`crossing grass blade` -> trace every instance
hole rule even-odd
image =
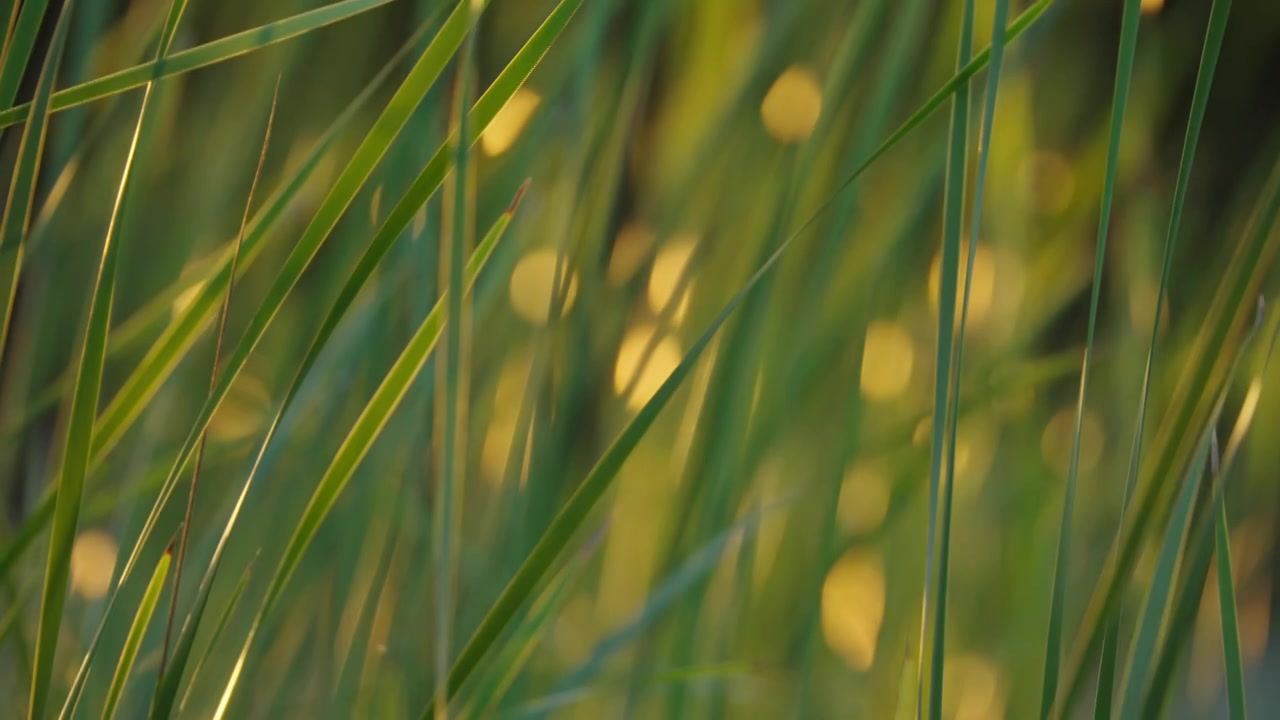
[[[1121,518],[1125,515],[1137,483],[1142,454],[1142,444],[1160,328],[1183,210],[1189,185],[1191,171],[1230,8],[1231,0],[1215,0],[1212,6],[1188,121],[1165,244],[1161,272],[1144,371],[1125,487],[1121,507]],[[1099,685],[1095,703],[1095,718],[1110,718],[1120,615],[1114,613],[1105,630],[1099,673]]]
[[[56,112],[102,99],[140,87],[154,80],[170,77],[235,58],[308,33],[388,4],[395,0],[343,0],[332,4],[254,28],[170,55],[161,62],[156,61],[142,64],[56,92],[52,100],[52,111]],[[31,109],[28,103],[10,107],[13,101],[11,97],[3,106],[9,109],[0,112],[0,128],[16,124],[26,119]]]
[[[122,578],[130,573],[180,475],[193,455],[202,433],[290,293],[396,137],[459,47],[466,29],[466,3],[458,4],[391,99],[317,209],[228,358],[215,386],[210,392],[165,481],[122,572]]]
[[[32,54],[40,28],[48,7],[49,0],[28,0],[22,3],[12,34],[8,39],[3,64],[0,68],[0,107],[8,108],[13,104]]]
[[[47,136],[50,98],[67,42],[70,24],[70,13],[64,9],[59,16],[45,61],[36,86],[32,103],[33,111],[24,128],[3,217],[0,223],[0,302],[5,303],[0,311],[0,357],[4,356],[17,287],[21,271],[41,161]],[[2,92],[6,73],[12,65],[8,59],[0,71],[0,92]],[[24,5],[24,13],[34,13],[39,3],[29,2]]]
[[[91,465],[103,457],[132,425],[148,402],[171,375],[180,361],[203,333],[231,279],[231,261],[234,248],[228,247],[211,269],[191,286],[200,288],[189,306],[172,322],[152,345],[99,417],[94,432]],[[243,241],[238,275],[245,273],[264,248],[263,242],[297,197],[336,140],[398,66],[426,35],[431,22],[427,20],[319,137],[286,184],[276,191],[256,215]],[[49,491],[24,521],[13,541],[0,558],[0,578],[7,577],[15,563],[53,516],[54,493]],[[158,312],[168,312],[163,294],[120,326],[125,328],[137,317]],[[68,387],[73,387],[74,375],[68,374]]]
[[[321,479],[296,527],[278,567],[270,582],[266,596],[256,615],[214,717],[221,718],[225,714],[250,649],[263,620],[274,608],[308,546],[354,472],[419,373],[442,334],[447,291],[420,325],[361,413]],[[477,247],[467,266],[464,290],[469,290],[511,222],[515,209],[514,205],[500,216]],[[229,525],[223,537],[231,530]]]
[[[987,63],[990,53],[989,48],[980,53],[949,80],[835,187],[830,195],[779,246],[726,304],[692,345],[665,381],[616,437],[600,459],[557,513],[453,663],[446,691],[450,699],[471,674],[481,659],[551,568],[600,498],[607,490],[621,467],[727,320],[796,240],[818,220],[848,188],[880,158],[914,130]],[[1012,22],[1005,34],[1006,43],[1024,33],[1051,4],[1051,0],[1040,0]]]
[[[158,682],[150,716],[154,720],[162,720],[171,716],[174,698],[182,677],[181,668],[185,666],[194,641],[194,623],[189,619],[193,629],[190,633],[184,631],[175,647],[174,658],[169,670]],[[201,677],[204,666],[217,644],[249,581],[253,565],[251,561],[239,580],[222,612],[215,623],[204,651],[192,668],[191,677]],[[197,608],[190,617],[199,618],[207,603],[208,592],[202,585]],[[186,706],[193,684],[189,684],[178,705],[179,713]]]
[[[1054,705],[1053,718],[1067,718],[1083,685],[1088,667],[1101,645],[1104,624],[1118,606],[1121,590],[1134,565],[1148,528],[1171,500],[1164,491],[1169,484],[1158,482],[1188,463],[1193,439],[1212,409],[1217,387],[1230,368],[1241,347],[1241,332],[1253,324],[1256,313],[1256,300],[1265,277],[1280,250],[1280,237],[1272,232],[1280,213],[1280,160],[1272,168],[1242,238],[1225,271],[1192,348],[1154,443],[1153,460],[1142,473],[1133,513],[1125,520],[1121,535],[1106,559],[1092,598],[1083,617],[1060,695]]]
[[[1071,445],[1055,563],[1047,636],[1041,700],[1041,718],[1048,718],[1054,705],[1059,683],[1067,572],[1070,561],[1072,527],[1084,414],[1092,363],[1107,243],[1119,166],[1120,145],[1133,70],[1141,8],[1141,0],[1125,0],[1122,22],[1102,193],[1085,348],[1081,367]]]
[[[1244,720],[1247,714],[1246,707],[1243,666],[1240,641],[1238,611],[1233,583],[1231,554],[1225,500],[1220,495],[1215,510],[1215,527],[1216,575],[1222,631],[1228,706],[1228,716],[1230,720]]]
[[[128,633],[109,687],[102,715],[103,720],[109,720],[115,717],[119,701],[160,596],[165,584],[172,557],[172,548],[163,554],[156,567],[140,601],[132,624]]]
[[[917,689],[917,716],[922,716],[926,701],[926,677],[928,689],[928,717],[933,720],[941,719],[945,646],[947,587],[952,496],[950,482],[954,476],[949,467],[944,478],[943,464],[950,443],[950,462],[954,463],[955,428],[951,427],[952,388],[959,385],[959,352],[956,347],[964,339],[955,333],[959,257],[966,200],[970,98],[968,82],[958,88],[952,101],[945,184],[933,406],[925,573],[922,597],[919,658],[929,658],[928,672],[920,672]],[[971,57],[975,2],[966,0],[962,13],[956,67],[963,68]],[[935,549],[937,553],[937,583],[934,587]],[[931,635],[929,631],[931,606],[934,614]],[[970,243],[971,249],[977,240],[975,235]]]
[[[56,497],[47,568],[38,629],[36,656],[29,707],[30,718],[43,718],[51,684],[54,658],[68,583],[72,545],[75,537],[85,479],[89,471],[95,415],[100,392],[119,252],[123,208],[128,198],[133,176],[133,165],[140,140],[148,129],[149,110],[154,83],[146,87],[111,214],[89,310],[86,332],[80,351],[80,365],[76,381]],[[187,0],[173,0],[157,52],[157,59],[165,57]],[[68,1],[63,10],[64,19],[74,3]]]

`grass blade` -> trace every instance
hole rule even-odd
[[[211,390],[216,382],[232,295],[234,288],[234,280],[253,201],[266,157],[277,106],[280,82],[278,77],[275,87],[258,160],[246,200],[236,244],[231,260],[229,280],[222,304],[210,376]],[[174,586],[167,618],[158,671],[159,676],[164,677],[168,656],[169,642],[175,618],[194,507],[207,435],[207,429],[201,434],[195,457],[192,478],[179,543],[174,579]],[[176,668],[180,677],[182,668]]]
[[[1125,0],[1118,56],[1103,187],[1085,346],[1081,368],[1068,469],[1055,563],[1044,667],[1041,702],[1041,718],[1047,718],[1053,708],[1058,688],[1060,671],[1063,617],[1065,610],[1066,573],[1070,560],[1072,525],[1085,406],[1092,361],[1109,227],[1118,173],[1120,146],[1133,69],[1140,15],[1140,0]],[[1109,688],[1109,683],[1102,683],[1102,689]]]
[[[200,436],[286,299],[343,214],[459,46],[466,29],[466,3],[460,3],[404,80],[331,188],[286,260],[263,301],[252,317],[247,328],[231,353],[166,479],[122,574],[127,576],[136,562],[142,547],[154,528],[179,476],[194,453]]]
[[[361,677],[365,669],[367,653],[373,625],[381,599],[384,594],[392,562],[400,541],[398,535],[402,515],[398,507],[392,510],[384,544],[371,577],[370,584],[351,636],[351,643],[341,662],[341,669],[334,689],[333,700],[336,715],[343,717],[358,717],[355,706]]]
[[[1217,582],[1224,654],[1228,704],[1228,717],[1232,720],[1245,720],[1246,708],[1243,665],[1240,645],[1238,611],[1233,583],[1230,544],[1224,498],[1220,496],[1215,509],[1215,543],[1217,566]]]
[[[109,720],[115,717],[119,700],[126,682],[131,671],[139,649],[166,581],[172,556],[172,546],[162,556],[156,567],[139,604],[134,619],[127,636],[110,684],[102,716],[104,720]]]
[[[351,476],[418,375],[442,333],[446,298],[442,298],[423,321],[366,406],[343,442],[318,485],[292,536],[254,621],[214,717],[219,718],[224,716],[250,648],[263,619],[274,607],[319,527],[344,489]],[[508,227],[515,210],[514,204],[496,221],[477,248],[466,269],[467,280],[465,290],[469,289]]]
[[[1215,0],[1212,7],[1189,117],[1164,250],[1164,255],[1144,372],[1125,488],[1122,498],[1121,517],[1126,514],[1131,495],[1135,492],[1141,460],[1142,441],[1161,321],[1183,209],[1189,184],[1191,170],[1230,7],[1230,0]],[[1099,689],[1095,705],[1095,718],[1109,718],[1118,638],[1119,615],[1112,615],[1104,635],[1102,660],[1099,671]]]
[[[0,69],[0,106],[8,108],[12,105],[16,97],[36,42],[40,27],[48,6],[48,0],[28,0],[23,2],[11,35],[8,39],[3,65]]]
[[[31,718],[42,718],[45,711],[69,574],[71,548],[74,541],[84,483],[90,463],[94,421],[102,379],[118,258],[122,210],[131,186],[133,164],[140,140],[148,126],[149,109],[154,84],[147,84],[142,104],[122,173],[108,227],[93,293],[75,388],[55,506],[47,572],[42,603],[29,711]],[[186,1],[173,0],[164,35],[157,51],[157,58],[164,58]],[[71,6],[70,1],[63,9],[64,19]]]
[[[948,81],[834,188],[830,196],[778,246],[712,320],[664,382],[616,437],[600,459],[557,513],[462,650],[452,667],[446,692],[451,697],[474,670],[480,660],[549,570],[610,484],[627,458],[681,384],[728,318],[772,269],[794,241],[813,225],[854,182],[881,157],[919,126],[962,85],[988,62],[990,49],[979,54]],[[1012,22],[1005,35],[1006,43],[1022,34],[1051,5],[1051,0],[1040,0]]]
[[[225,61],[316,30],[390,3],[395,0],[343,0],[326,6],[254,28],[168,56],[164,60],[142,64],[54,93],[51,109],[56,112],[112,96],[144,85],[156,79],[162,79]],[[30,104],[11,107],[11,99],[3,105],[9,109],[0,112],[0,128],[24,121],[30,112]]]
[[[24,129],[0,229],[0,301],[5,304],[0,310],[0,357],[3,357],[25,250],[40,165],[48,129],[50,99],[69,34],[70,13],[65,10],[60,14],[45,62],[39,77],[32,102],[33,111]],[[14,65],[6,58],[0,77],[0,93],[3,93],[7,74]],[[30,2],[23,7],[23,16],[36,13],[40,3]],[[43,6],[37,11],[43,14]],[[26,57],[21,63],[25,67]]]
[[[1100,647],[1103,625],[1118,604],[1122,582],[1132,572],[1145,531],[1157,514],[1166,483],[1155,482],[1186,464],[1187,433],[1197,432],[1197,421],[1208,417],[1219,385],[1230,370],[1241,347],[1240,330],[1254,324],[1258,293],[1280,247],[1280,238],[1271,233],[1280,215],[1280,161],[1275,162],[1240,242],[1232,257],[1190,353],[1190,357],[1157,438],[1154,462],[1143,473],[1134,512],[1127,521],[1121,538],[1109,554],[1082,623],[1062,694],[1055,705],[1053,718],[1067,717],[1083,684],[1089,662]]]
[[[942,704],[951,500],[950,480],[954,476],[948,467],[945,483],[942,473],[950,415],[952,382],[958,386],[958,353],[954,346],[963,340],[955,336],[958,266],[965,204],[968,149],[969,86],[967,82],[958,87],[952,102],[946,173],[936,353],[925,574],[923,586],[919,658],[929,658],[928,671],[919,673],[917,689],[917,718],[923,715],[926,700],[925,689],[928,677],[928,718],[940,720]],[[964,68],[972,53],[974,1],[965,0],[961,22],[956,68]],[[935,546],[938,552],[937,587],[933,587]],[[928,631],[931,605],[935,614],[931,636]],[[951,446],[954,457],[954,428],[950,428]]]
[[[173,661],[168,672],[159,679],[150,717],[154,720],[171,717],[173,701],[182,675],[180,668],[184,667],[192,647],[194,638],[194,630],[188,634],[184,625],[184,631],[175,647]],[[203,653],[192,668],[192,677],[200,677],[204,666],[216,645],[247,586],[252,570],[252,560],[234,589],[226,606],[215,624]],[[209,594],[202,586],[200,600],[191,616],[198,619],[197,610],[202,614]],[[180,711],[185,708],[193,683],[187,689],[178,705]],[[195,624],[189,616],[188,623],[194,628]]]

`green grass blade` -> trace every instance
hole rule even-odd
[[[404,80],[331,188],[286,260],[269,290],[228,358],[215,387],[204,404],[164,484],[122,573],[126,577],[136,562],[140,551],[151,532],[181,473],[192,456],[202,433],[290,293],[396,137],[457,50],[466,30],[466,3],[460,3]]]
[[[1232,720],[1246,720],[1246,707],[1243,664],[1240,645],[1238,611],[1232,577],[1232,564],[1225,501],[1220,495],[1215,510],[1215,544],[1217,567],[1216,571],[1225,664],[1228,706],[1228,717]]]
[[[360,679],[365,669],[367,652],[373,625],[381,599],[387,590],[386,586],[389,573],[399,542],[398,534],[402,511],[397,507],[392,510],[385,542],[371,577],[370,584],[351,636],[351,643],[347,652],[343,655],[338,679],[334,687],[333,702],[336,714],[341,717],[357,717],[355,704],[358,696]]]
[[[75,537],[84,483],[90,463],[94,419],[100,391],[118,258],[122,208],[129,193],[138,144],[147,126],[148,110],[154,85],[148,83],[122,173],[102,250],[102,257],[94,287],[76,382],[56,498],[47,569],[42,602],[29,710],[31,718],[42,718],[45,712],[68,581],[71,549]],[[162,58],[167,51],[171,35],[162,41],[156,54]],[[171,11],[178,14],[185,6],[185,0],[174,0]],[[65,18],[72,4],[68,2],[63,11]]]
[[[5,53],[3,65],[0,69],[0,107],[8,108],[13,105],[36,42],[40,27],[48,6],[49,0],[28,0],[23,3]]]
[[[1230,7],[1230,0],[1215,0],[1211,10],[1209,24],[1192,101],[1167,234],[1148,351],[1146,358],[1127,476],[1121,507],[1121,518],[1125,515],[1136,487],[1141,461],[1143,436],[1160,328],[1178,234],[1192,166]],[[1099,670],[1099,688],[1095,705],[1095,718],[1109,718],[1117,652],[1119,616],[1113,615],[1105,631],[1102,660]]]
[[[184,667],[193,645],[195,624],[189,617],[188,624],[194,629],[189,633],[184,630],[175,646],[173,661],[168,672],[159,680],[150,716],[153,720],[162,720],[171,716],[173,703],[182,675],[180,668]],[[203,668],[217,644],[249,581],[253,565],[251,561],[233,591],[226,606],[216,622],[209,636],[209,641],[203,652],[192,668],[192,678],[201,677]],[[196,607],[190,617],[199,618],[207,605],[208,591],[202,586]],[[194,683],[189,686],[178,704],[179,712],[185,707]]]
[[[172,554],[171,548],[163,554],[156,567],[138,606],[133,622],[127,635],[109,687],[102,715],[103,720],[114,718],[123,689],[130,673],[168,575]]]
[[[917,690],[917,717],[923,716],[926,699],[926,676],[928,689],[928,719],[940,720],[942,711],[943,669],[945,654],[946,612],[953,473],[949,467],[943,477],[944,458],[950,445],[950,463],[954,464],[955,429],[948,420],[952,415],[952,387],[959,384],[959,352],[956,347],[964,338],[955,334],[958,270],[966,197],[970,100],[970,88],[967,82],[960,85],[952,102],[946,171],[937,337],[932,421],[925,576],[923,584],[919,658],[929,658],[928,671],[919,674]],[[974,1],[966,0],[963,7],[958,45],[956,67],[961,70],[968,62],[972,53]],[[937,552],[937,583],[934,587],[935,547]],[[930,607],[934,612],[932,635],[929,631]],[[969,245],[975,247],[975,235]]]
[[[248,30],[168,56],[161,62],[145,63],[54,93],[51,109],[56,112],[112,96],[144,85],[153,80],[170,77],[238,57],[350,18],[394,1],[390,0],[343,0],[332,4]],[[29,103],[11,107],[11,100],[3,105],[8,108],[0,113],[0,128],[24,121],[30,111]]]
[[[446,297],[442,297],[418,328],[363,410],[322,477],[287,546],[279,566],[271,579],[265,599],[260,607],[224,692],[215,717],[223,717],[235,688],[249,650],[262,621],[274,607],[319,527],[330,511],[357,467],[416,378],[443,332]],[[514,205],[501,215],[478,246],[467,266],[465,290],[469,290],[509,225],[515,210]]]
[[[67,42],[70,23],[69,12],[63,11],[59,17],[45,62],[39,77],[32,102],[33,111],[24,128],[14,172],[10,186],[3,219],[0,223],[0,301],[5,304],[0,310],[0,358],[4,354],[30,223],[39,170],[48,128],[50,98]],[[7,59],[0,73],[0,93],[11,65]],[[23,14],[35,13],[38,3],[30,2],[24,5]]]
[[[1099,307],[1108,234],[1118,173],[1120,146],[1133,69],[1140,15],[1140,0],[1126,0],[1124,6],[1108,141],[1108,146],[1096,247],[1086,341],[1081,368],[1068,469],[1055,563],[1042,686],[1041,717],[1046,719],[1052,711],[1058,690],[1061,658],[1063,616],[1065,611],[1066,574],[1070,559],[1075,495],[1079,471],[1079,460],[1084,413],[1090,375]]]
[[[464,362],[465,353],[462,344],[468,334],[463,326],[465,294],[457,291],[463,282],[463,258],[468,244],[471,219],[468,187],[470,139],[468,116],[471,78],[475,61],[479,10],[478,6],[471,11],[470,28],[459,63],[451,146],[454,163],[452,192],[446,192],[444,227],[443,237],[449,242],[441,254],[445,261],[447,297],[442,376],[444,405],[442,420],[438,426],[442,429],[441,470],[434,487],[432,562],[434,581],[434,622],[432,626],[435,695],[439,700],[435,711],[438,718],[447,718],[447,706],[439,689],[445,686],[449,661],[454,587],[454,524],[462,502],[458,492],[463,483],[466,452]]]

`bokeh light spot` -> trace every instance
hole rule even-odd
[[[651,339],[657,331],[655,326],[647,324],[630,329],[622,341],[615,366],[614,381],[615,392],[621,394],[626,391],[636,373],[641,373],[634,388],[626,399],[627,408],[638,411],[657,391],[683,358],[680,343],[668,334],[659,339],[647,361],[642,366],[641,362]]]
[[[841,557],[829,571],[823,585],[821,601],[821,621],[824,639],[828,646],[854,670],[863,671],[872,668],[885,607],[885,576],[879,560],[875,555],[854,549]]]
[[[541,103],[541,96],[531,89],[521,88],[515,93],[495,116],[481,137],[481,148],[488,157],[495,157],[505,152],[513,145],[528,122]]]
[[[691,239],[683,238],[663,247],[655,259],[650,275],[647,296],[650,308],[655,313],[661,312],[674,297],[679,287],[681,277],[692,256],[695,244]],[[675,310],[674,319],[678,323],[687,309],[687,301],[692,289],[692,279],[685,283],[679,305]]]
[[[80,533],[73,544],[70,561],[70,584],[73,591],[87,599],[94,600],[104,597],[110,589],[114,567],[117,557],[118,547],[113,537],[103,531],[90,529]]]
[[[607,272],[607,277],[610,283],[617,285],[627,282],[634,276],[655,243],[654,232],[646,226],[636,222],[625,224],[620,230],[614,243]]]
[[[972,287],[970,291],[968,324],[972,327],[981,325],[991,311],[995,288],[995,262],[992,252],[980,242],[974,250],[973,279]],[[955,319],[958,323],[962,313],[964,285],[968,268],[967,263],[969,244],[966,240],[961,244],[957,278],[955,309]],[[930,270],[928,282],[928,290],[931,307],[936,316],[939,305],[941,274],[941,254],[935,254]]]
[[[861,392],[870,399],[881,401],[892,399],[902,393],[908,387],[911,377],[914,358],[914,348],[908,331],[901,324],[884,322],[873,322],[868,327],[866,334],[860,381]]]
[[[557,261],[556,253],[549,249],[537,249],[529,252],[519,260],[512,272],[509,287],[510,300],[513,308],[520,317],[536,325],[546,324],[549,317],[552,294],[556,288],[555,276]],[[576,274],[565,267],[568,279],[562,310],[566,312],[572,307],[576,296],[577,282]]]
[[[822,109],[822,91],[817,79],[809,69],[799,65],[794,65],[783,72],[775,81],[765,96],[761,106],[761,115],[763,123],[770,136],[781,142],[792,143],[803,141],[809,137],[817,123]]]
[[[1068,473],[1073,440],[1075,417],[1075,406],[1068,406],[1063,408],[1053,415],[1046,426],[1041,439],[1041,450],[1046,463],[1064,478]],[[1096,466],[1102,455],[1104,440],[1102,425],[1096,416],[1086,408],[1082,421],[1078,471],[1087,472]]]
[[[844,532],[852,534],[865,534],[877,530],[885,520],[890,505],[891,495],[889,482],[882,472],[876,468],[865,464],[854,465],[847,471],[844,477],[837,510],[837,517],[841,528]]]

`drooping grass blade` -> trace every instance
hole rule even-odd
[[[390,3],[395,0],[343,0],[335,3],[251,29],[168,56],[162,62],[145,63],[54,93],[51,110],[55,112],[87,103],[140,87],[154,80],[169,77],[228,60],[313,31]],[[0,112],[0,128],[24,121],[30,111],[29,103],[11,107],[11,99],[4,104],[7,109]]]
[[[89,470],[94,422],[101,384],[116,276],[123,208],[128,197],[133,176],[133,164],[140,140],[149,129],[148,114],[154,84],[147,84],[129,150],[126,156],[104,243],[91,301],[73,398],[56,498],[39,626],[29,712],[33,720],[44,717],[69,575],[71,552],[76,532],[84,483]],[[166,30],[157,49],[157,59],[165,57],[187,0],[173,0],[166,21]],[[64,6],[61,22],[65,22],[72,2]]]
[[[1133,69],[1141,7],[1141,0],[1125,0],[1112,106],[1091,292],[1085,348],[1081,367],[1071,445],[1055,563],[1045,656],[1041,701],[1041,718],[1048,718],[1057,696],[1060,672],[1063,617],[1065,612],[1066,575],[1070,560],[1075,495],[1079,471],[1079,461],[1084,415],[1092,362],[1108,236],[1119,167],[1120,146]]]
[[[104,720],[114,719],[123,689],[131,671],[138,652],[166,581],[172,557],[171,548],[163,554],[156,567],[137,608],[133,622],[127,635],[109,687],[102,715]]]
[[[215,718],[224,716],[257,631],[262,621],[274,607],[324,518],[328,515],[353,473],[421,370],[443,331],[446,296],[442,298],[423,321],[358,418],[321,479],[288,544],[279,566],[272,578],[265,598],[258,611],[223,694]],[[467,266],[465,289],[469,290],[509,225],[515,210],[514,205],[500,216],[478,246]]]

